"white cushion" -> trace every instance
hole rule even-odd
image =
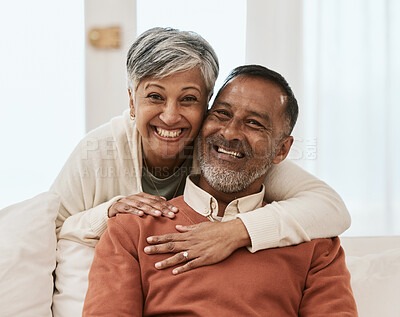
[[[88,275],[94,255],[94,248],[89,246],[84,245],[74,241],[64,239],[60,239],[57,246],[57,257],[56,282],[55,280],[56,291],[53,298],[53,311],[54,317],[67,317],[82,316],[83,305],[88,285]]]
[[[386,317],[400,316],[400,248],[362,256],[346,256],[346,262],[351,275],[351,282],[359,314],[359,316],[366,317]]]
[[[56,264],[56,245],[55,220],[59,206],[59,199],[56,194],[48,192],[39,195],[33,198],[0,210],[0,317],[13,317],[52,316],[51,310],[53,287],[53,279],[52,274]]]

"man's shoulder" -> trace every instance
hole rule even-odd
[[[323,261],[329,263],[334,261],[338,259],[344,259],[344,251],[341,246],[339,237],[334,237],[330,238],[322,238],[313,240],[306,243],[312,245],[312,261],[316,263]]]
[[[340,241],[339,237],[335,236],[337,237],[326,238],[322,238],[316,239],[306,243],[311,243],[313,244],[315,249],[328,250],[332,251],[337,250],[340,248]]]
[[[108,220],[108,225],[119,227],[130,234],[134,232],[138,233],[146,231],[147,232],[154,232],[158,235],[176,232],[175,227],[177,225],[191,225],[199,222],[197,216],[203,217],[194,211],[184,202],[182,198],[178,197],[170,201],[173,205],[179,208],[179,212],[176,213],[175,217],[171,219],[163,216],[155,217],[148,215],[139,216],[131,214],[124,214],[120,213]]]
[[[181,217],[182,217],[186,218],[189,223],[194,224],[206,221],[210,221],[207,218],[197,212],[193,209],[185,202],[184,197],[183,195],[177,197],[170,200],[169,203],[178,208],[179,210],[180,211],[176,214],[179,215],[180,213]]]
[[[292,258],[296,258],[300,261],[304,261],[312,265],[322,259],[323,259],[329,262],[335,260],[338,256],[342,256],[343,250],[340,245],[340,241],[338,237],[331,238],[325,238],[317,239],[295,245],[279,248],[264,250],[273,254],[283,254],[288,257]]]
[[[188,206],[184,200],[184,196],[182,195],[179,196],[174,198],[170,200],[169,199],[169,203],[179,208],[180,206],[183,209],[191,209],[189,205]]]

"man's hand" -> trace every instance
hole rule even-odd
[[[174,218],[177,211],[178,213],[178,208],[172,205],[163,197],[159,197],[148,194],[144,192],[129,196],[119,199],[112,204],[109,208],[108,213],[109,218],[113,217],[118,213],[127,213],[134,214],[140,216],[147,214],[156,217],[158,217],[162,215],[169,218]]]
[[[155,264],[156,269],[163,269],[174,266],[181,263],[186,262],[183,266],[175,268],[171,273],[176,274],[185,272],[201,266],[210,265],[220,262],[227,258],[237,249],[251,244],[250,238],[244,225],[240,219],[237,219],[226,222],[205,222],[190,226],[183,226],[177,225],[176,228],[181,233],[170,234],[159,236],[148,237],[147,242],[153,245],[145,247],[144,251],[148,254],[177,253],[176,254],[162,261]]]

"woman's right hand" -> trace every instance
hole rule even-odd
[[[177,211],[178,213],[178,208],[172,205],[163,197],[154,196],[143,192],[140,193],[121,198],[117,200],[109,207],[108,214],[109,218],[113,217],[118,213],[130,214],[134,214],[140,216],[147,214],[155,217],[164,216],[170,218],[174,218]]]

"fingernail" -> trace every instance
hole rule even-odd
[[[172,272],[172,274],[176,275],[177,273],[178,275],[178,270],[176,269],[175,268]]]
[[[147,240],[148,242],[152,242],[153,241],[153,237],[148,237]]]
[[[171,210],[174,211],[178,211],[178,208],[176,207],[172,207]]]
[[[146,253],[151,251],[151,248],[149,247],[145,247],[144,249],[144,253],[145,251]]]
[[[160,269],[161,268],[161,264],[162,263],[158,262],[155,264],[155,268]]]
[[[155,215],[161,215],[161,211],[157,210],[154,211]]]
[[[174,216],[175,214],[172,212],[168,212],[169,217],[170,216]]]

